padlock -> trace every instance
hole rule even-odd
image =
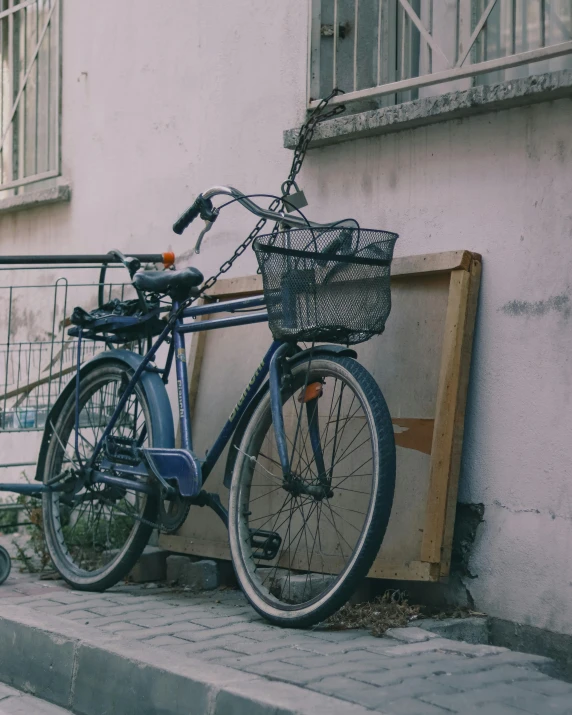
[[[289,182],[285,182],[282,186],[283,198],[284,205],[286,212],[290,213],[308,206],[308,202],[303,191],[300,189],[294,181],[291,185],[297,190],[293,193],[286,196],[286,188]]]

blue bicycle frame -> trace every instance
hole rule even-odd
[[[289,480],[291,467],[288,457],[282,412],[281,387],[282,358],[299,350],[294,344],[277,341],[272,343],[204,460],[196,459],[193,450],[184,334],[269,321],[265,310],[243,314],[186,323],[184,319],[225,312],[232,313],[266,306],[263,295],[212,304],[185,308],[179,315],[180,303],[174,299],[168,322],[144,357],[133,360],[123,357],[127,369],[135,371],[124,389],[111,418],[85,465],[79,449],[81,329],[78,334],[77,358],[74,460],[91,482],[99,482],[151,494],[157,494],[157,485],[132,478],[154,475],[167,494],[178,493],[167,481],[177,481],[180,495],[193,497],[206,480],[249,406],[268,375],[270,391],[272,418],[280,463],[284,478]],[[174,360],[176,373],[181,442],[181,448],[143,448],[145,433],[141,435],[131,462],[115,459],[108,447],[114,443],[111,433],[126,403],[145,371],[159,374],[166,385]],[[258,217],[284,223],[284,214],[257,206],[249,197],[231,187],[215,186],[200,196],[202,202],[219,195],[230,196]],[[310,442],[321,473],[326,474],[319,439],[317,415],[309,419]],[[176,232],[180,234],[200,213],[195,202],[176,223]],[[318,224],[290,214],[286,224],[299,228],[313,227],[323,229],[340,224]],[[46,484],[33,485],[34,493],[65,490],[61,474]],[[171,337],[164,369],[151,364],[160,348]],[[195,250],[198,254],[203,236],[213,223],[210,219],[197,240]],[[40,463],[44,449],[51,438],[48,425],[40,452]],[[185,489],[179,474],[179,467],[187,472]],[[220,503],[212,507],[224,518]],[[132,269],[123,256],[122,261],[132,275]],[[329,352],[343,350],[336,346],[329,346]],[[166,478],[159,465],[160,461],[165,468]],[[140,464],[136,458],[139,453],[143,456]],[[110,471],[125,475],[115,477]],[[92,339],[109,340],[91,335]],[[96,462],[104,471],[95,469]],[[97,462],[103,449],[104,457]],[[356,356],[352,350],[345,353]],[[122,444],[116,438],[115,446]],[[180,459],[176,469],[175,458]]]
[[[185,342],[185,334],[236,326],[267,322],[269,314],[264,310],[226,317],[209,319],[188,323],[184,319],[225,312],[231,313],[252,308],[262,308],[266,305],[263,295],[212,304],[186,308],[174,321],[170,321],[143,358],[124,390],[106,427],[84,467],[92,472],[91,481],[156,495],[157,491],[152,484],[96,471],[93,467],[113,429],[121,412],[145,370],[159,373],[166,385],[174,360],[177,383],[178,409],[180,428],[181,450],[162,450],[164,458],[166,453],[184,452],[193,456],[192,428],[190,410]],[[288,472],[289,466],[280,395],[280,368],[281,358],[295,350],[291,344],[278,341],[273,341],[204,460],[196,459],[200,472],[200,487],[204,484],[248,407],[269,374],[272,412],[280,459],[284,475]],[[120,464],[115,465],[107,461],[106,465],[127,476],[145,476],[151,474],[142,463],[138,468]],[[150,365],[160,347],[167,340],[172,336],[164,369]],[[79,429],[79,369],[76,378],[76,460],[82,464],[77,444],[77,436]],[[212,504],[207,499],[206,503],[214,508],[222,519],[226,521],[226,512],[220,503]],[[170,316],[175,316],[179,310],[179,302],[173,301]],[[159,481],[165,487],[169,487],[159,474]],[[81,338],[78,342],[78,357],[81,349]]]

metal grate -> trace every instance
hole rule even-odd
[[[16,191],[29,184],[57,177],[60,172],[59,140],[60,96],[60,0],[0,0],[0,191],[9,190]]]
[[[67,335],[70,314],[76,305],[96,306],[98,283],[69,282],[67,278],[59,278],[54,283],[0,286],[0,432],[43,430],[49,410],[75,371],[77,355],[77,341]],[[105,284],[105,299],[132,297],[132,285],[121,283]],[[104,349],[104,344],[85,341],[82,345],[82,362]]]
[[[311,0],[311,21],[309,75],[309,107],[313,107],[336,86],[347,92],[343,97],[334,99],[332,103],[344,103],[361,100],[366,108],[385,106],[428,95],[469,88],[474,83],[486,84],[572,66],[572,0]]]

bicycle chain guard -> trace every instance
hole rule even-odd
[[[183,449],[143,448],[141,451],[149,467],[157,478],[162,482],[172,480],[177,481],[181,497],[196,497],[202,489],[202,475],[200,463],[192,453]]]

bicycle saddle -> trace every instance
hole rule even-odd
[[[172,298],[176,300],[183,300],[190,296],[198,295],[198,291],[197,287],[201,285],[204,280],[203,274],[197,269],[192,266],[180,271],[141,271],[135,274],[133,278],[133,283],[139,290],[151,292],[159,294],[167,294]]]

